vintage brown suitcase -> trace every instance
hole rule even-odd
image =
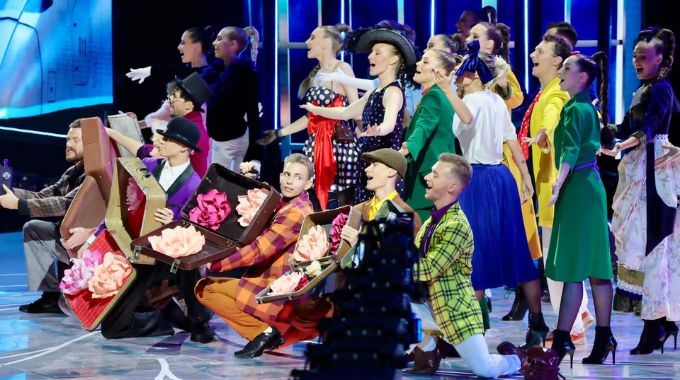
[[[105,201],[108,202],[110,194],[113,172],[113,168],[117,154],[115,149],[107,135],[102,121],[98,117],[81,119],[81,124],[83,144],[84,166],[86,174],[93,177],[95,179]]]
[[[281,199],[281,195],[268,184],[253,180],[229,170],[218,164],[213,164],[191,199],[182,210],[183,220],[173,222],[136,239],[132,243],[133,248],[137,254],[149,256],[171,265],[171,271],[175,272],[179,268],[185,270],[195,269],[204,264],[224,258],[235,252],[239,247],[249,244],[258,237],[269,222]],[[176,259],[153,250],[147,237],[160,235],[164,229],[180,226],[186,227],[192,225],[205,236],[206,244],[200,252],[192,255]],[[221,224],[217,230],[211,230],[189,221],[189,213],[197,204],[197,196],[208,192],[213,189],[225,192],[232,207],[232,212]],[[246,194],[248,190],[257,188],[264,189],[270,192],[248,227],[242,227],[238,222],[239,215],[236,210],[238,196]]]
[[[166,207],[166,193],[139,158],[117,158],[113,178],[113,185],[111,189],[111,195],[106,212],[106,226],[122,251],[131,262],[137,264],[152,264],[156,261],[149,257],[141,255],[135,255],[131,247],[131,241],[158,228],[162,225],[154,219],[153,214],[157,209]],[[128,196],[127,191],[130,179],[134,181],[141,191],[142,199],[139,200],[139,205],[133,211],[128,211]]]
[[[133,117],[134,114],[119,113],[121,114],[108,115],[108,120],[110,128],[118,131],[124,135],[143,144],[144,141],[140,127],[138,124],[136,117]],[[116,143],[116,146],[121,157],[136,157],[136,152],[130,152],[121,145]]]
[[[322,272],[311,280],[302,288],[294,292],[274,295],[268,295],[271,290],[268,286],[256,296],[256,301],[261,304],[266,303],[290,300],[302,297],[306,295],[310,292],[333,272],[340,268],[340,263],[351,248],[350,244],[346,241],[342,240],[336,254],[332,255],[329,253],[324,257],[318,260],[322,268]],[[330,238],[330,230],[334,219],[338,214],[343,213],[348,214],[347,224],[352,227],[358,230],[361,226],[361,213],[350,206],[344,206],[339,208],[315,213],[308,215],[304,221],[298,239],[306,234],[309,229],[318,225],[322,225],[326,230]],[[285,274],[288,274],[294,271],[303,270],[308,266],[312,264],[312,260],[306,262],[296,263],[294,267]]]
[[[63,294],[69,306],[84,328],[89,331],[94,331],[126,291],[136,278],[136,271],[133,266],[131,274],[126,279],[116,295],[110,298],[98,299],[92,298],[92,294],[89,290],[85,289],[74,295]],[[112,252],[116,254],[123,255],[117,248],[115,242],[107,230],[103,230],[97,237],[88,249],[97,250],[103,253]]]
[[[63,239],[68,240],[71,236],[70,229],[77,227],[90,228],[95,228],[99,226],[104,219],[106,208],[106,204],[95,179],[90,176],[86,176],[64,217],[60,226],[60,233]],[[72,258],[77,258],[78,246],[74,250],[66,250]]]

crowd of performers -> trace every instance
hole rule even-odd
[[[299,86],[300,105],[308,114],[280,129],[260,132],[255,62],[257,49],[248,58],[242,54],[257,31],[252,28],[224,27],[212,40],[209,29],[194,28],[184,31],[178,49],[185,67],[156,66],[133,70],[127,75],[136,81],[171,70],[181,78],[167,84],[167,101],[145,120],[156,132],[153,143],[145,146],[109,129],[109,136],[141,157],[173,202],[153,215],[163,225],[181,218],[180,209],[213,162],[237,171],[242,161],[258,157],[255,148],[306,129],[308,134],[303,152],[286,157],[279,179],[283,200],[261,235],[229,257],[209,265],[205,277],[198,269],[171,274],[165,264],[139,267],[136,281],[100,326],[104,338],[121,338],[172,334],[176,328],[191,332],[191,340],[209,344],[216,336],[208,322],[214,312],[249,343],[233,355],[244,359],[318,335],[317,321],[332,314],[334,307],[328,295],[302,301],[256,304],[255,295],[286,272],[304,217],[317,210],[353,205],[367,222],[379,217],[387,204],[415,214],[414,242],[421,256],[416,280],[428,285],[428,299],[411,305],[422,322],[423,341],[408,350],[414,373],[434,373],[442,356],[459,355],[479,377],[509,375],[532,363],[526,356],[545,354],[529,348],[549,344],[560,359],[585,342],[585,329],[595,324],[595,341],[583,364],[602,364],[610,352],[614,361],[618,344],[610,327],[614,291],[610,239],[613,234],[618,260],[616,305],[637,305],[644,325],[637,347],[629,347],[631,354],[651,354],[672,336],[676,342],[680,315],[680,218],[676,212],[680,189],[680,152],[668,140],[671,115],[679,109],[668,78],[674,58],[675,40],[672,31],[652,26],[639,32],[631,61],[640,83],[624,121],[619,126],[607,123],[607,62],[603,52],[589,57],[574,51],[578,34],[567,22],[552,23],[530,57],[532,74],[541,85],[517,129],[509,113],[524,102],[523,92],[508,62],[509,28],[477,12],[465,11],[457,24],[460,33],[432,35],[422,55],[414,48],[415,33],[408,27],[389,20],[351,33],[345,25],[316,27],[306,41],[307,56],[318,63]],[[65,249],[79,246],[96,231],[75,227],[69,240],[59,241],[59,225],[40,218],[63,216],[84,177],[82,136],[78,120],[69,126],[65,159],[73,164],[56,184],[35,193],[15,188],[0,197],[0,205],[32,218],[22,229],[30,289],[44,292],[39,300],[19,308],[26,313],[59,312],[59,280],[70,261]],[[500,343],[497,354],[489,354],[484,334],[489,327],[487,290],[503,286],[516,290],[514,308],[502,319],[522,321],[528,308],[528,330],[523,344]],[[622,156],[611,221],[596,158],[600,155]],[[150,287],[168,279],[176,283],[187,307],[186,313],[173,298],[150,308],[144,301]],[[355,53],[368,53],[371,80],[355,78],[351,65],[337,58],[343,47]],[[552,332],[541,312],[541,282],[538,268],[544,267],[552,309],[560,316]],[[355,246],[361,231],[346,225],[341,236]],[[238,279],[210,275],[239,268],[246,270]],[[590,280],[595,314],[591,314],[584,281]],[[246,174],[256,177],[265,163],[254,162]]]

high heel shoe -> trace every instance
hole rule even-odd
[[[663,341],[664,341],[665,335],[662,328],[662,319],[657,319],[655,320],[644,320],[644,327],[638,344],[634,349],[630,351],[630,355],[644,355],[652,353],[657,346]]]
[[[610,327],[604,327],[596,326],[596,333],[595,340],[591,354],[587,357],[583,358],[582,363],[585,364],[602,364],[606,359],[610,351],[612,354],[612,364],[615,364],[615,355],[617,346],[617,342],[614,338],[612,333]]]
[[[544,321],[542,313],[533,313],[529,312],[529,329],[526,335],[525,340],[525,344],[520,347],[526,349],[533,346],[537,346],[542,344],[544,348],[546,337],[549,331],[549,328]]]
[[[554,335],[552,349],[556,352],[561,362],[565,355],[569,355],[570,359],[570,368],[573,368],[573,358],[575,350],[575,346],[571,341],[569,332],[561,330],[554,330],[553,337]]]
[[[669,321],[664,321],[662,325],[665,332],[663,339],[659,343],[659,347],[656,348],[661,348],[661,352],[663,353],[666,340],[672,335],[674,338],[674,350],[677,349],[677,338],[679,329],[675,322]]]
[[[519,288],[514,291],[515,297],[511,308],[508,314],[502,317],[502,321],[518,321],[523,320],[525,315],[528,310],[528,304],[524,295],[523,291]]]

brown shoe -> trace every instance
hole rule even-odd
[[[414,366],[411,372],[414,374],[418,374],[429,375],[434,374],[438,369],[440,364],[441,358],[440,354],[436,348],[434,350],[426,352],[422,351],[419,347],[415,347],[413,351],[414,355]]]

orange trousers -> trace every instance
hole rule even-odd
[[[195,288],[195,293],[199,302],[212,310],[224,320],[240,335],[246,339],[252,340],[260,334],[270,326],[256,317],[240,310],[235,301],[237,297],[239,279],[214,277],[203,279],[198,282]]]

